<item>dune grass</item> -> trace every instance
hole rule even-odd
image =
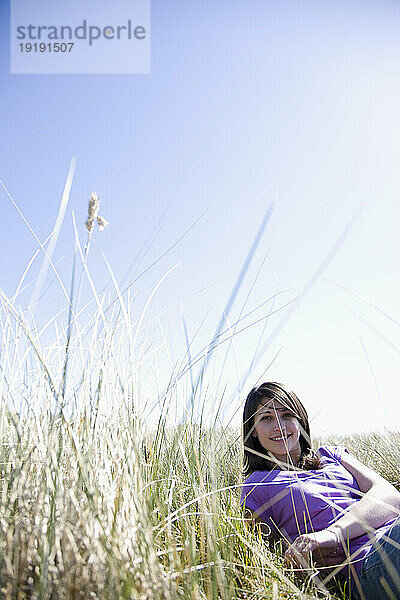
[[[80,322],[78,304],[82,274],[66,305],[67,323],[52,318],[41,330],[15,307],[15,299],[1,295],[0,433],[0,597],[8,599],[144,599],[210,599],[347,598],[347,592],[340,583],[334,583],[328,596],[307,579],[299,580],[284,565],[280,551],[270,552],[258,528],[248,527],[239,504],[242,469],[241,432],[202,419],[202,406],[209,402],[207,386],[202,384],[211,353],[207,350],[195,381],[189,368],[179,378],[174,367],[169,385],[154,399],[144,401],[141,380],[147,365],[143,341],[146,305],[140,316],[133,313],[128,295],[121,293],[110,270],[116,291],[114,300],[98,294],[87,267],[91,231],[84,251],[75,243],[86,281],[92,290],[95,309]],[[322,440],[346,445],[357,456],[397,485],[400,456],[398,435],[389,433],[384,436],[354,436],[348,439]],[[181,406],[189,408],[179,423],[170,422],[169,408],[179,400]],[[147,402],[150,412],[156,407],[159,415],[150,428],[142,408]],[[43,345],[43,332],[54,330],[54,339]],[[228,301],[231,305],[243,277],[242,273]],[[221,334],[221,321],[209,347]],[[244,263],[244,273],[255,249],[255,245]],[[268,211],[259,233],[259,238],[270,215]]]
[[[189,398],[201,405],[205,388],[190,392],[189,375],[180,379],[182,390],[171,384],[157,399],[159,416],[150,429],[140,410],[140,374],[145,358],[131,351],[141,345],[124,299],[105,312],[105,299],[96,298],[97,307],[84,326],[57,325],[55,340],[42,348],[42,334],[19,313],[12,301],[2,294],[1,327],[2,336],[0,432],[0,577],[2,598],[97,598],[101,599],[128,598],[240,598],[275,597],[279,589],[291,598],[298,588],[279,567],[279,560],[267,550],[259,532],[248,529],[239,506],[241,475],[241,449],[238,431],[207,425],[189,409],[180,424],[173,424],[167,415],[179,392],[185,406]]]
[[[19,416],[3,408],[1,415],[1,558],[0,569],[1,593],[4,598],[186,598],[292,598],[321,597],[321,593],[287,573],[279,555],[273,555],[262,540],[260,533],[245,524],[239,504],[239,484],[241,480],[241,450],[236,431],[207,430],[189,422],[167,430],[161,420],[157,431],[143,436],[135,412],[125,407],[104,419],[88,406],[71,421],[62,415],[55,418],[50,410],[30,410]],[[398,437],[388,433],[383,440],[379,437],[379,449],[384,443],[389,451],[382,456],[377,451],[377,441],[373,435],[341,440],[357,455],[394,482],[397,473],[395,465],[399,458]],[[337,585],[334,598],[346,596]]]
[[[84,354],[84,368],[69,392],[73,409],[66,402],[67,389],[63,383],[65,348],[59,342],[42,350],[39,338],[3,297],[2,330],[3,346],[1,380],[3,399],[0,412],[1,439],[0,460],[0,569],[1,595],[5,598],[72,599],[79,598],[120,599],[308,598],[324,597],[322,593],[306,580],[296,579],[284,566],[280,553],[271,553],[258,530],[247,527],[239,502],[242,462],[240,431],[203,425],[189,416],[179,424],[172,425],[163,412],[150,431],[136,410],[134,388],[121,382],[138,380],[121,360],[123,337],[112,337],[119,323],[100,325],[95,317],[84,334],[91,339],[90,349],[75,347],[75,353]],[[385,435],[359,435],[322,441],[347,446],[355,455],[396,484],[400,462],[399,435],[389,432]],[[332,597],[345,599],[347,591],[338,584],[331,587]],[[164,405],[171,404],[175,389],[164,396]],[[70,371],[75,371],[77,358],[72,353]],[[77,332],[69,344],[72,349],[79,338]]]

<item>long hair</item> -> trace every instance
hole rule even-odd
[[[279,465],[268,456],[265,449],[261,444],[258,438],[253,436],[254,426],[254,417],[260,405],[269,399],[275,400],[291,411],[300,423],[300,441],[301,455],[296,467],[305,470],[318,469],[322,467],[320,461],[311,448],[310,430],[307,412],[295,393],[289,390],[282,384],[274,382],[266,382],[252,389],[247,397],[244,408],[243,417],[244,470],[244,475],[247,476],[256,470],[268,471],[280,469]]]

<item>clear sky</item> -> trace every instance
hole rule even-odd
[[[182,310],[190,339],[202,325],[191,349],[194,356],[211,338],[268,206],[273,204],[272,214],[228,319],[234,323],[246,301],[245,312],[250,311],[278,291],[288,289],[275,300],[275,309],[307,290],[290,314],[283,310],[269,320],[264,332],[264,321],[237,335],[219,384],[228,386],[226,419],[240,407],[245,392],[255,383],[280,349],[264,378],[285,382],[296,391],[308,409],[315,432],[341,432],[396,426],[399,421],[400,301],[399,265],[400,179],[400,3],[386,0],[228,1],[152,2],[151,75],[9,75],[9,2],[0,0],[0,177],[39,238],[44,241],[53,228],[71,158],[76,156],[77,164],[70,200],[54,258],[68,287],[73,263],[73,210],[83,239],[88,197],[95,189],[101,198],[101,212],[111,225],[106,231],[95,235],[89,265],[99,288],[110,283],[102,253],[107,257],[119,282],[126,284],[167,250],[191,225],[196,224],[159,263],[135,284],[141,306],[165,271],[178,264],[162,285],[151,307],[151,318],[159,317],[173,364],[186,353]],[[0,188],[0,287],[11,296],[37,245],[4,191]],[[43,322],[63,306],[62,295],[49,270],[36,314]],[[20,298],[21,309],[28,303],[41,263],[39,256],[26,280],[30,285]],[[261,335],[262,339],[254,366],[240,395],[234,392],[249,367]],[[266,315],[270,302],[243,321],[244,326]],[[322,273],[317,271],[338,239],[338,248]],[[357,216],[344,240],[341,235],[357,211]],[[157,232],[145,256],[140,249]]]

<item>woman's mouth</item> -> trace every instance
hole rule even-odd
[[[272,441],[277,442],[285,441],[293,434],[286,434],[283,436],[278,436],[270,438]]]

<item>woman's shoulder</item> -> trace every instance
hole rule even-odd
[[[319,447],[316,451],[317,456],[319,457],[323,465],[333,463],[337,464],[341,464],[343,455],[348,452],[347,448],[343,446],[324,445]]]

